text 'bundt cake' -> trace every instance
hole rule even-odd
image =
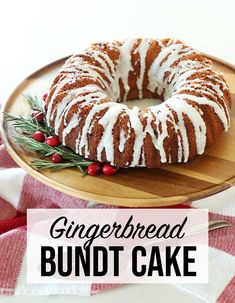
[[[98,43],[93,44],[81,54],[70,57],[58,73],[50,89],[47,99],[47,120],[50,126],[54,128],[62,143],[88,159],[109,163],[118,167],[155,167],[163,163],[186,162],[197,154],[202,154],[207,146],[213,144],[221,133],[229,129],[231,100],[228,88],[222,74],[212,70],[210,61],[204,57],[197,51],[177,40],[171,39],[133,39],[120,42]],[[147,108],[129,107],[121,103],[124,100],[141,99],[143,98],[159,98],[164,101],[159,105],[151,106]]]

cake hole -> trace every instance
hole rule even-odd
[[[142,98],[144,99],[136,99],[124,101],[122,101],[122,104],[124,104],[128,106],[128,107],[132,107],[136,106],[140,108],[144,108],[161,104],[162,102],[162,100],[158,99],[146,98]]]

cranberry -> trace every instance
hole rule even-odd
[[[107,175],[111,176],[116,174],[117,172],[117,167],[113,166],[109,164],[105,164],[103,167],[103,172],[106,176]]]
[[[63,159],[61,155],[57,153],[56,153],[54,154],[53,154],[51,158],[53,163],[58,163],[62,162]]]
[[[88,166],[88,174],[92,175],[90,176],[94,176],[96,175],[100,172],[101,168],[101,166],[99,162],[95,162],[91,164]]]
[[[44,116],[44,114],[42,112],[38,111],[33,111],[32,113],[32,117],[35,118],[36,118],[36,119],[39,123],[43,122]]]
[[[43,96],[43,98],[44,102],[45,102],[48,96],[48,93],[45,93]]]
[[[35,132],[33,135],[33,139],[37,141],[42,143],[43,142],[45,141],[45,136],[43,132],[39,131]]]
[[[46,138],[46,144],[52,147],[56,147],[60,145],[62,143],[59,141],[59,137],[57,136],[50,136]]]

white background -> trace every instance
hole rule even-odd
[[[97,0],[28,0],[1,0],[0,5],[0,101],[4,101],[6,97],[15,86],[19,82],[30,73],[44,65],[59,58],[73,53],[83,48],[91,42],[102,40],[109,40],[133,37],[172,37],[180,39],[200,50],[221,58],[235,65],[235,5],[233,0],[214,1],[206,0],[189,1],[151,0],[119,0],[113,1]],[[127,286],[98,295],[91,298],[61,297],[57,298],[56,302],[100,302],[151,302],[156,301],[161,303],[184,302],[194,303],[203,301],[170,285],[138,285],[136,286]],[[33,300],[22,297],[20,298],[0,298],[1,302],[28,302]],[[34,298],[34,302],[44,302],[50,299]]]

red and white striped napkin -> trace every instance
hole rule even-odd
[[[0,141],[0,295],[37,295],[60,294],[90,295],[116,286],[109,284],[82,284],[46,285],[42,284],[34,285],[26,283],[26,262],[25,258],[26,248],[26,208],[103,208],[108,206],[68,196],[50,188],[26,174],[23,169],[19,168],[9,155]],[[228,220],[232,223],[232,227],[214,231],[209,234],[209,284],[198,284],[176,285],[186,291],[190,292],[208,302],[231,303],[235,303],[235,186],[230,189],[208,198],[196,201],[192,203],[178,206],[176,207],[185,207],[208,208],[210,212],[209,216],[211,220],[218,219]]]

